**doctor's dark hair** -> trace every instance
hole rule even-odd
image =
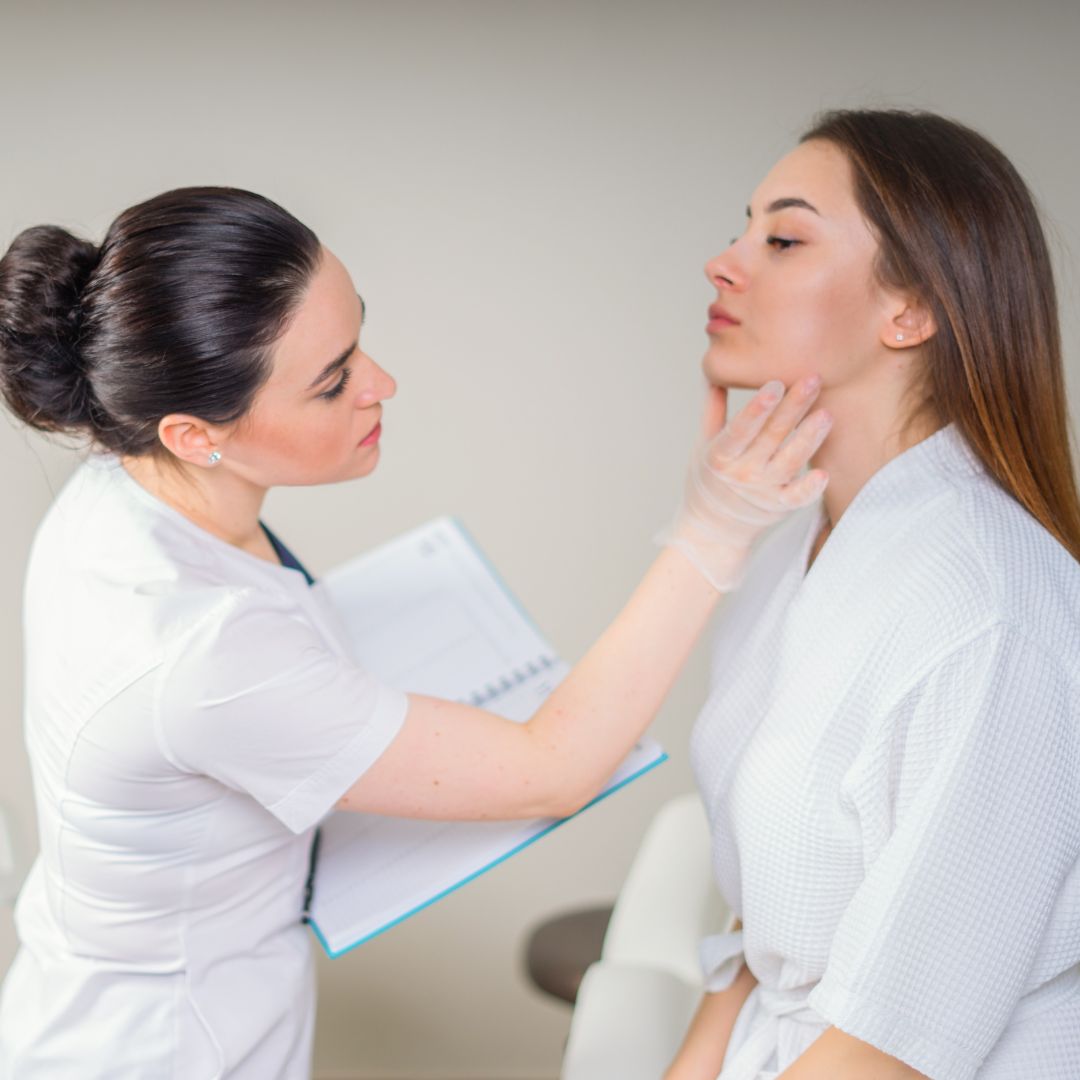
[[[1036,206],[1027,186],[1007,157],[987,139],[964,125],[931,113],[893,110],[840,110],[821,115],[800,141],[825,140],[840,149],[851,163],[857,203],[879,239],[876,274],[882,285],[920,300],[933,315],[937,332],[920,347],[926,359],[915,413],[935,417],[942,426],[952,422],[992,477],[1076,557],[1080,560],[1080,506],[1071,452],[1059,321],[1051,260]]]
[[[124,455],[148,455],[163,449],[156,430],[161,419],[171,413],[187,413],[214,424],[228,424],[244,416],[270,372],[270,349],[295,311],[320,260],[320,244],[314,233],[275,203],[245,190],[200,186],[167,192],[122,212],[110,226],[100,248],[56,226],[35,226],[20,233],[0,260],[0,390],[14,414],[38,430],[88,437],[95,446]]]

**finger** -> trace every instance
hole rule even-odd
[[[758,435],[782,399],[784,392],[783,384],[777,379],[765,384],[714,440],[708,447],[707,458],[710,465],[718,467],[742,454]]]
[[[794,479],[822,445],[832,428],[833,418],[826,410],[820,409],[813,413],[801,422],[789,438],[776,453],[768,464],[767,475],[770,482],[778,484],[786,484]]]
[[[723,428],[726,420],[728,388],[710,385],[706,389],[706,397],[701,424],[701,434],[703,441],[710,442]]]
[[[796,509],[809,505],[821,496],[828,484],[829,476],[825,470],[815,468],[785,487],[780,494],[780,498],[784,506],[790,509]]]
[[[820,391],[821,381],[817,375],[811,375],[800,379],[792,385],[782,401],[744,455],[745,461],[763,467],[772,457],[811,408]]]

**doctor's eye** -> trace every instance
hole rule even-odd
[[[319,396],[327,400],[334,400],[343,392],[348,382],[351,375],[351,368],[347,367],[343,369],[342,376],[338,383],[333,387]]]

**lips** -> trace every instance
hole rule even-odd
[[[708,316],[710,324],[733,325],[740,325],[740,321],[733,316],[718,303],[710,306],[708,310]]]
[[[381,433],[381,422],[379,422],[372,430],[359,444],[361,446],[368,446],[374,444],[379,440]]]

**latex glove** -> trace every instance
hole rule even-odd
[[[822,469],[801,472],[826,437],[833,421],[823,409],[805,417],[820,391],[820,381],[813,375],[796,383],[786,394],[780,381],[768,382],[730,423],[726,423],[726,390],[711,386],[700,441],[690,461],[683,503],[672,525],[657,537],[657,542],[674,547],[686,556],[719,591],[729,591],[741,584],[755,539],[788,514],[815,501],[825,489],[829,477]]]

